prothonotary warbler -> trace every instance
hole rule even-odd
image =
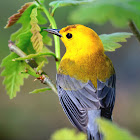
[[[81,131],[87,133],[88,140],[103,140],[103,135],[99,131],[99,127],[96,122],[96,118],[103,117],[107,119],[112,120],[112,113],[115,101],[115,86],[116,80],[115,71],[111,61],[105,54],[103,45],[101,40],[94,30],[89,28],[82,25],[76,24],[78,25],[71,25],[61,29],[62,30],[54,29],[46,29],[47,32],[54,34],[60,37],[66,48],[66,52],[63,57],[61,61],[58,69],[57,78],[57,88],[59,99],[64,111],[71,123]]]

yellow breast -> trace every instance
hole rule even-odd
[[[81,81],[82,82],[88,82],[86,81],[91,80],[94,86],[97,88],[97,79],[103,81],[104,81],[109,78],[111,78],[109,77],[115,73],[111,60],[104,54],[101,54],[82,56],[75,58],[73,56],[73,60],[71,57],[67,57],[67,53],[62,59],[62,60],[59,67],[58,72],[60,74],[68,75],[75,78],[76,79]]]

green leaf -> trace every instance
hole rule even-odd
[[[46,0],[39,0],[39,2],[43,4],[45,1]]]
[[[128,22],[130,19],[134,21],[139,28],[140,30],[140,19],[139,21],[140,13],[140,1],[136,0],[96,0],[96,1],[89,4],[83,6],[79,6],[76,10],[70,13],[70,16],[68,16],[70,21],[75,23],[76,22],[84,24],[91,22],[98,24],[103,24],[109,21],[116,27],[127,27]]]
[[[97,122],[99,125],[100,131],[102,132],[104,136],[104,140],[138,140],[137,138],[131,135],[128,131],[118,127],[118,126],[107,120],[103,119],[98,119]]]
[[[36,51],[37,52],[41,52],[43,48],[43,44],[42,35],[40,33],[41,30],[38,24],[37,13],[37,8],[34,8],[31,13],[30,18],[31,16],[31,19],[30,23],[32,27],[31,28],[32,38],[31,36],[31,41],[33,45],[33,47]]]
[[[5,68],[1,74],[1,76],[4,76],[5,77],[3,83],[6,87],[7,93],[9,96],[11,100],[12,98],[16,97],[16,92],[20,91],[20,86],[23,85],[24,82],[23,79],[28,77],[28,74],[21,74],[21,71],[24,71],[26,66],[26,63],[24,62],[18,61],[16,62],[11,60],[14,58],[18,57],[15,53],[11,53],[11,54],[7,56],[7,57],[3,59],[1,66],[1,67],[5,67]]]
[[[61,129],[57,131],[51,136],[51,140],[86,140],[87,136],[83,133],[78,133],[73,129],[72,129],[65,128]]]
[[[52,46],[52,38],[49,37],[47,32],[46,31],[42,31],[44,32],[41,32],[41,34],[43,37],[43,44],[45,45]]]
[[[23,72],[27,66],[25,62],[21,61],[11,61],[14,59],[20,57],[14,53],[11,53],[11,54],[7,56],[7,57],[3,59],[1,66],[1,67],[5,67],[5,68],[1,74],[1,75],[5,77],[3,83],[6,87],[7,91],[7,95],[8,94],[11,100],[12,98],[16,97],[16,92],[20,91],[20,86],[23,85],[23,81],[25,77],[26,79],[28,74],[21,74],[22,70]],[[31,33],[29,31],[24,33],[23,33],[18,36],[17,39],[17,43],[16,45],[20,48],[27,54],[29,54],[29,53],[34,51],[30,42],[29,38],[31,37]]]
[[[48,90],[51,90],[51,88],[48,87],[44,88],[36,89],[29,93],[32,94],[36,94],[42,92],[44,92]]]
[[[85,0],[81,1],[71,0],[59,0],[57,1],[53,1],[49,3],[49,6],[53,7],[52,13],[56,12],[55,11],[58,7],[71,6],[77,5],[84,4],[94,1],[95,0]]]
[[[42,10],[38,8],[37,11],[37,17],[38,23],[39,25],[43,25],[47,23],[47,19],[42,15]]]
[[[59,7],[70,6],[77,5],[84,4],[95,1],[93,0],[85,0],[81,1],[71,0],[59,0],[57,1],[53,1],[49,3],[49,6],[54,7],[52,8]]]
[[[130,38],[133,34],[131,33],[123,32],[119,32],[117,33],[107,34],[103,34],[99,36],[102,41],[104,48],[105,51],[115,51],[115,49],[120,48],[122,45],[116,42],[126,42],[127,41],[126,38]]]
[[[30,40],[30,39],[32,35],[33,34],[29,31],[31,30],[27,30],[27,31],[22,33],[17,36],[16,41],[16,46],[18,47],[27,54],[34,53],[35,53],[35,51],[32,46],[32,44]]]
[[[1,74],[1,75],[5,77],[3,83],[6,87],[7,91],[8,96],[9,94],[10,99],[14,98],[15,96],[16,98],[16,92],[20,91],[20,86],[23,85],[23,80],[25,77],[26,79],[28,74],[21,74],[20,72],[24,71],[27,66],[25,62],[21,61],[11,61],[14,59],[20,57],[14,53],[11,53],[11,54],[7,56],[7,57],[3,59],[1,66],[1,67],[5,67],[5,68]],[[31,34],[28,30],[28,32],[20,34],[17,39],[18,39],[17,44],[18,47],[22,49],[25,53],[29,54],[32,49],[34,51],[31,45],[29,38],[31,37]]]

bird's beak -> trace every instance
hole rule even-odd
[[[44,31],[47,31],[49,33],[54,34],[60,37],[62,37],[62,35],[58,32],[62,29],[44,29]]]

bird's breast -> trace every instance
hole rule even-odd
[[[91,81],[96,88],[97,88],[97,79],[104,81],[109,78],[109,77],[115,73],[114,70],[111,60],[105,55],[100,55],[92,56],[88,55],[84,57],[77,57],[77,59],[65,58],[67,57],[62,58],[62,59],[59,66],[58,73],[59,74],[69,75],[69,76],[81,81],[81,82],[85,83],[91,80]]]

